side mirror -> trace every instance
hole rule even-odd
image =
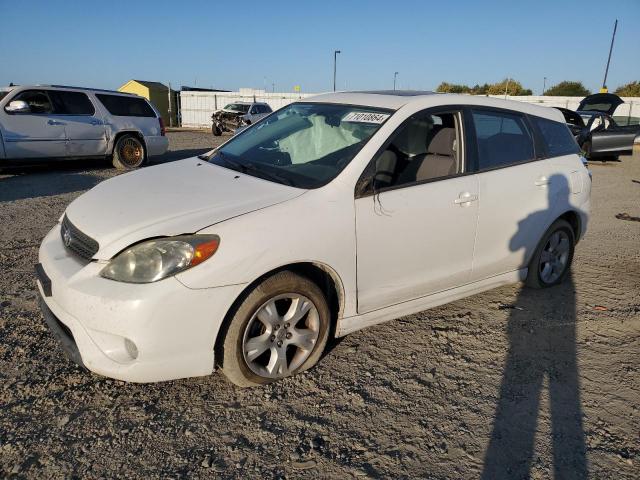
[[[9,113],[30,113],[30,108],[28,104],[24,101],[20,100],[13,100],[5,107],[5,111]]]

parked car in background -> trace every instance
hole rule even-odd
[[[592,94],[582,100],[577,111],[573,111],[565,108],[558,108],[562,113],[567,124],[586,157],[590,159],[614,157],[631,154],[635,140],[640,134],[640,125],[619,125],[612,115],[619,106],[625,102],[616,94]]]
[[[506,284],[522,281],[537,289],[557,285],[567,277],[576,243],[585,234],[589,217],[591,181],[576,144],[559,111],[525,103],[480,97],[419,92],[386,91],[324,94],[286,106],[205,155],[145,169],[106,180],[70,203],[59,223],[46,236],[39,250],[38,283],[45,319],[74,359],[96,373],[128,381],[147,382],[210,374],[217,364],[229,380],[240,386],[262,385],[301,372],[318,362],[331,335],[342,336],[362,328],[439,305]]]
[[[212,114],[212,132],[214,136],[219,136],[224,132],[234,132],[240,128],[253,124],[272,112],[271,108],[267,103],[261,102],[235,102],[225,106],[224,108],[216,111]]]
[[[110,158],[117,169],[133,169],[143,166],[150,156],[165,154],[169,146],[162,119],[156,109],[143,97],[114,91],[53,85],[36,85],[13,87],[0,92],[0,166],[32,160],[48,160],[86,158]]]

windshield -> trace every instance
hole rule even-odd
[[[249,109],[250,105],[244,104],[232,103],[224,107],[224,110],[232,111],[234,112],[247,113]]]
[[[282,109],[238,134],[211,155],[209,161],[218,165],[300,188],[317,188],[326,184],[338,175],[393,112],[387,110],[336,104],[294,103]]]

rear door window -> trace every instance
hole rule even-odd
[[[117,116],[150,117],[156,117],[156,114],[149,104],[144,99],[140,98],[105,94],[96,94],[96,96],[99,100],[112,115]]]
[[[91,116],[95,114],[95,109],[92,103],[86,94],[82,92],[60,91],[49,91],[49,94],[55,106],[55,112],[59,114],[76,115],[82,115]]]
[[[530,117],[539,130],[543,138],[547,149],[548,155],[552,157],[579,153],[580,149],[575,140],[568,127],[564,124],[543,118],[539,117]]]
[[[533,137],[522,115],[498,111],[472,110],[472,116],[477,140],[479,171],[503,167],[532,160],[535,158]]]

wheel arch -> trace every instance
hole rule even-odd
[[[110,148],[110,154],[113,155],[115,147],[117,143],[120,138],[126,135],[132,135],[139,139],[143,143],[144,149],[145,159],[148,155],[148,151],[146,143],[144,136],[140,131],[136,130],[124,130],[118,132],[113,138]]]
[[[568,222],[571,225],[575,238],[577,244],[581,237],[582,227],[582,221],[579,214],[573,210],[568,210],[556,218],[555,220],[562,219]]]
[[[330,338],[335,337],[336,327],[344,309],[345,295],[343,283],[337,272],[329,266],[321,262],[311,261],[301,261],[277,267],[261,275],[243,289],[229,308],[217,333],[214,346],[215,358],[218,365],[222,357],[221,349],[226,331],[235,312],[241,303],[255,287],[266,279],[282,271],[289,271],[305,277],[314,282],[322,291],[327,301],[331,314]]]

